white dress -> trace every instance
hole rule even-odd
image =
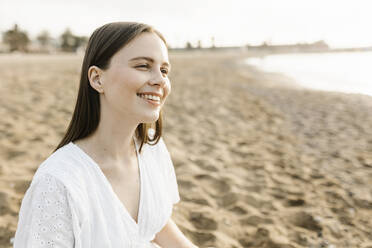
[[[140,173],[140,199],[138,215],[138,223],[134,220],[113,190],[110,184],[97,163],[76,145],[72,142],[62,147],[49,156],[38,168],[28,189],[22,201],[14,243],[15,248],[37,247],[116,248],[148,248],[156,246],[151,242],[171,217],[173,204],[178,203],[180,199],[175,172],[170,155],[162,138],[155,146],[144,144],[139,155],[139,141],[135,141]]]

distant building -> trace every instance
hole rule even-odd
[[[261,45],[257,46],[246,45],[247,49],[251,51],[257,51],[278,52],[318,52],[330,50],[328,44],[322,40],[316,42],[312,43],[300,43],[294,44],[274,45],[270,45],[265,42]]]
[[[246,51],[247,49],[247,47],[241,46],[234,46],[216,47],[215,46],[209,47],[193,47],[192,48],[191,43],[187,43],[187,46],[184,48],[169,48],[170,51],[185,51],[183,50],[192,51],[207,51],[211,50],[218,51]]]

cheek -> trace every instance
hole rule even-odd
[[[116,94],[125,95],[131,95],[134,93],[136,93],[141,86],[141,81],[138,76],[134,75],[133,74],[133,73],[123,71],[119,74],[112,78],[113,88],[112,90],[116,91]]]
[[[171,84],[168,78],[167,83],[165,89],[167,91],[167,95],[169,95],[171,92]]]

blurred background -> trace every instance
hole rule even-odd
[[[372,61],[371,2],[366,0],[342,1],[239,0],[223,1],[167,1],[91,1],[0,0],[0,247],[11,247],[17,224],[20,204],[36,170],[57,145],[65,132],[75,106],[82,60],[89,36],[98,26],[115,21],[135,21],[150,24],[163,33],[169,45],[172,91],[164,108],[164,138],[174,162],[182,201],[174,207],[173,218],[188,238],[201,247],[260,247],[277,248],[324,247],[372,247],[372,115]]]

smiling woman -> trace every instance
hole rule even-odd
[[[79,90],[74,112],[65,136],[55,150],[38,168],[22,202],[14,244],[14,248],[23,247],[119,247],[147,248],[160,246],[166,248],[196,247],[185,237],[171,218],[173,205],[180,201],[176,176],[172,161],[162,136],[162,120],[161,110],[172,88],[168,76],[170,69],[167,46],[164,37],[150,26],[140,23],[124,22],[106,24],[94,31],[90,38],[83,62]]]

